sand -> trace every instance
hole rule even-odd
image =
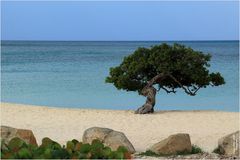
[[[209,111],[159,111],[153,114],[143,115],[136,115],[133,111],[109,110],[85,109],[76,109],[60,108],[14,104],[6,103],[1,103],[1,125],[5,125],[17,128],[31,129],[36,137],[38,143],[41,143],[41,139],[44,137],[48,137],[62,144],[66,143],[67,140],[76,139],[81,140],[84,130],[94,126],[110,128],[119,131],[124,132],[125,134],[132,143],[138,152],[144,151],[153,144],[162,140],[172,134],[181,133],[186,133],[190,134],[192,144],[198,145],[205,151],[210,152],[217,146],[217,142],[219,138],[240,129],[239,128],[239,112]]]

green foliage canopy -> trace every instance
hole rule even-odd
[[[211,58],[211,54],[204,54],[200,51],[196,51],[191,48],[178,44],[169,45],[165,43],[154,46],[150,48],[139,48],[132,54],[124,58],[123,62],[117,67],[110,68],[110,75],[106,79],[106,83],[113,83],[117,89],[122,89],[128,91],[137,91],[141,94],[141,91],[148,83],[151,79],[160,74],[165,75],[161,78],[155,80],[153,84],[158,86],[159,90],[162,89],[169,93],[171,92],[176,93],[175,89],[180,88],[184,89],[186,93],[190,95],[194,95],[201,88],[209,86],[207,85],[216,86],[221,85],[225,83],[224,79],[219,72],[215,73],[210,73],[208,69],[210,66],[209,62]]]
[[[119,146],[117,150],[113,151],[110,147],[105,146],[101,141],[97,139],[93,140],[91,144],[84,144],[80,142],[75,139],[67,142],[66,146],[62,146],[58,143],[46,137],[42,139],[42,144],[39,146],[28,144],[20,138],[14,137],[16,138],[11,139],[7,145],[3,140],[1,146],[1,159],[132,159],[131,154],[124,146]]]

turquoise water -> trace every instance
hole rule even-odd
[[[90,108],[113,109],[136,109],[145,102],[145,98],[134,92],[129,92],[117,90],[112,84],[105,84],[105,78],[108,74],[110,67],[119,65],[124,56],[128,55],[134,51],[137,47],[148,47],[152,45],[161,43],[163,42],[73,42],[24,41],[2,41],[1,51],[1,90],[1,101],[6,102],[63,107]],[[212,54],[211,71],[217,71],[221,72],[226,81],[225,85],[218,87],[209,87],[205,89],[199,90],[198,95],[193,97],[187,95],[180,90],[175,94],[167,94],[163,91],[158,93],[157,98],[156,109],[163,110],[191,110],[195,109],[202,110],[208,109],[232,111],[238,111],[239,102],[238,98],[239,92],[238,88],[239,86],[238,72],[239,68],[239,53],[238,41],[199,41],[189,42],[179,42],[195,49]]]

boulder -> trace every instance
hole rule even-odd
[[[91,143],[94,139],[98,139],[103,142],[105,138],[109,133],[113,131],[112,129],[104,128],[97,127],[94,127],[90,128],[84,131],[84,133],[82,139],[83,143],[87,143],[91,144]]]
[[[176,134],[172,135],[165,139],[155,144],[151,147],[150,146],[149,150],[157,154],[162,155],[173,155],[181,153],[191,153],[192,149],[192,147],[189,134],[179,133],[180,134]]]
[[[20,138],[26,142],[26,143],[30,144],[35,145],[37,146],[37,142],[35,137],[32,131],[30,130],[22,129],[18,129],[6,126],[1,126],[1,141],[2,141],[7,144],[8,144],[8,143],[12,138],[16,137]]]
[[[116,149],[120,146],[123,146],[127,148],[130,153],[134,153],[135,151],[134,147],[125,135],[124,133],[112,130],[112,129],[96,127],[93,127],[86,130],[85,131],[82,138],[83,143],[87,143],[91,144],[94,139],[98,139],[104,143],[104,145],[108,146],[109,147],[113,150],[118,150]]]
[[[230,134],[223,137],[219,139],[218,144],[219,149],[220,153],[228,156],[239,156],[240,152],[239,149],[240,151],[239,144],[240,146],[239,139],[239,131],[237,131],[235,132]]]
[[[129,140],[127,138],[124,133],[116,131],[113,131],[111,132],[105,137],[104,142],[105,145],[110,147],[113,150],[117,150],[119,146],[123,146],[127,148],[126,149],[131,153],[134,153],[135,151],[134,147],[133,146]]]

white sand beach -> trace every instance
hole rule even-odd
[[[84,130],[94,126],[110,128],[119,131],[124,132],[125,134],[132,143],[137,151],[144,151],[153,144],[158,142],[172,134],[179,133],[189,133],[191,138],[192,144],[195,144],[199,146],[205,151],[211,152],[217,145],[217,142],[219,138],[240,129],[239,128],[239,112],[209,111],[158,111],[153,114],[143,115],[137,115],[132,111],[108,110],[84,109],[76,109],[60,108],[14,104],[6,103],[1,103],[1,125],[11,126],[17,128],[31,129],[36,137],[36,139],[40,145],[42,137],[48,137],[60,143],[64,144],[67,140],[76,139],[81,140]]]

